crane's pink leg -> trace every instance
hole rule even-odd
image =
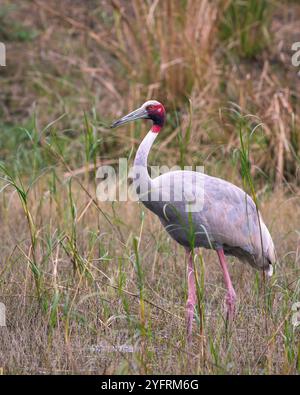
[[[188,261],[187,279],[188,283],[188,297],[186,307],[187,332],[187,339],[189,344],[191,343],[192,339],[192,326],[194,314],[194,310],[196,302],[196,294],[195,279],[193,261],[193,255],[191,250],[187,249],[186,250]]]
[[[225,283],[228,291],[227,294],[226,298],[227,310],[227,318],[232,319],[233,319],[235,308],[236,294],[232,285],[232,284],[228,270],[224,252],[223,248],[217,250],[217,252],[219,259],[223,272]]]

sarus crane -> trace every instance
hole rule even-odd
[[[233,256],[270,276],[272,275],[276,259],[275,248],[270,234],[253,200],[245,191],[225,180],[207,175],[202,172],[183,170],[168,172],[152,179],[148,173],[147,164],[148,155],[152,145],[164,126],[165,118],[165,110],[163,105],[155,100],[148,100],[141,107],[116,121],[110,126],[113,128],[134,120],[143,119],[148,119],[152,121],[152,127],[139,146],[135,157],[133,169],[133,180],[139,198],[148,209],[158,216],[162,224],[171,237],[186,249],[188,257],[187,277],[188,297],[186,307],[187,337],[190,344],[192,337],[192,325],[196,300],[196,291],[193,258],[194,248],[201,247],[215,250],[218,256],[227,289],[226,304],[227,319],[231,320],[234,314],[236,295],[230,277],[225,256]],[[191,205],[200,195],[199,204],[190,209]]]

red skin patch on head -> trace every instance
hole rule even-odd
[[[150,105],[147,107],[147,111],[150,119],[152,119],[153,123],[152,131],[156,133],[159,133],[164,124],[165,118],[165,110],[162,104],[153,104],[155,105]]]

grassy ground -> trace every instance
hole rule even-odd
[[[0,365],[4,373],[119,373],[300,374],[300,329],[292,326],[292,303],[300,302],[299,229],[300,216],[299,195],[299,79],[296,68],[291,64],[291,44],[299,39],[300,8],[296,1],[159,1],[155,2],[85,1],[53,0],[47,3],[36,0],[31,3],[2,1],[0,8],[0,40],[7,46],[7,67],[0,69],[0,147],[1,169],[0,219],[2,247],[0,251],[0,301],[6,304],[7,327],[0,327]],[[240,155],[240,131],[246,140],[250,136],[250,169],[262,213],[273,237],[279,258],[274,277],[266,281],[249,267],[229,258],[230,270],[238,297],[236,320],[227,328],[224,318],[224,285],[216,254],[210,251],[198,251],[196,263],[201,289],[200,300],[204,317],[202,332],[198,313],[194,326],[194,340],[190,350],[186,346],[184,312],[186,296],[186,268],[183,249],[170,239],[157,219],[140,204],[132,202],[103,203],[96,200],[95,172],[100,163],[116,163],[120,156],[131,159],[148,125],[137,124],[114,132],[106,128],[111,121],[151,97],[163,101],[168,111],[167,124],[151,154],[150,164],[204,165],[206,172],[243,186],[243,168]]]

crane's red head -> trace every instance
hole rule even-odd
[[[151,130],[156,133],[159,133],[164,124],[165,118],[165,109],[161,103],[155,100],[149,100],[144,103],[141,107],[125,116],[113,123],[110,127],[114,128],[120,125],[134,120],[141,119],[150,119],[154,122]]]

